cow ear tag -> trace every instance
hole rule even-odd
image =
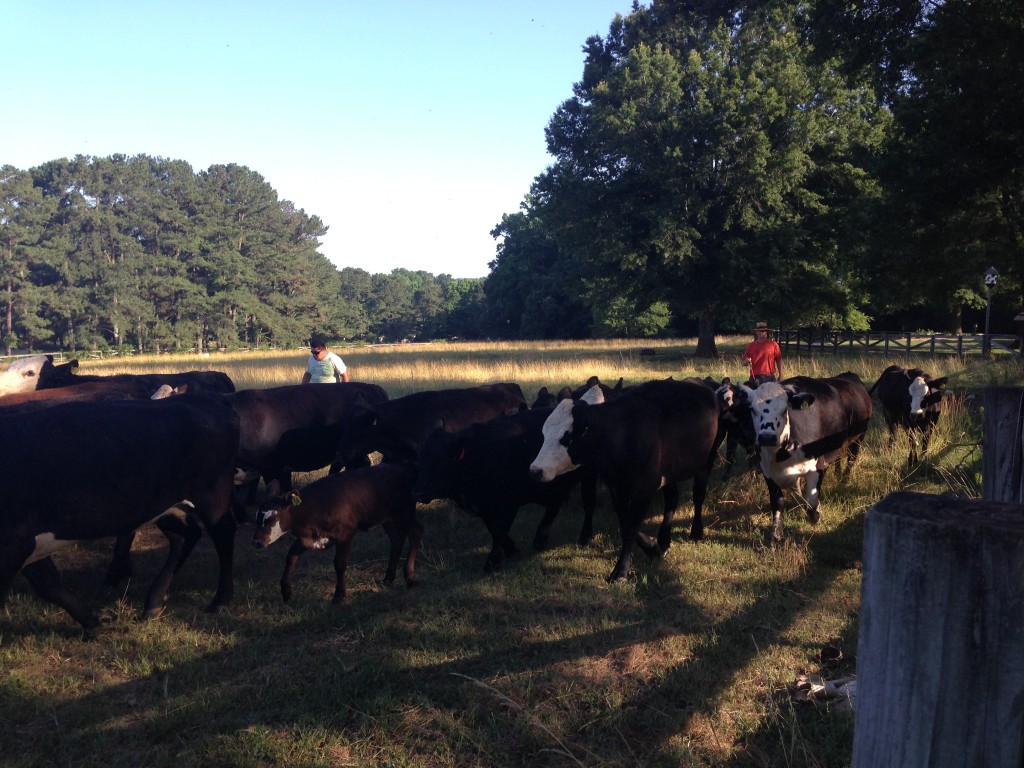
[[[299,506],[302,502],[302,501],[298,493],[293,490],[289,495],[288,499],[290,506]]]

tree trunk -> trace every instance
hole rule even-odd
[[[715,339],[715,316],[713,311],[709,310],[701,314],[699,320],[698,341],[695,353],[695,357],[700,358],[716,358],[718,355]]]
[[[963,308],[960,303],[950,307],[949,316],[950,332],[958,335],[963,333],[962,324],[962,318]]]
[[[13,332],[13,282],[9,277],[7,285],[8,301],[7,299],[6,314],[4,324],[3,334],[5,338],[10,337]],[[6,353],[9,357],[13,352],[11,346],[7,344]]]

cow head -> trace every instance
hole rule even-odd
[[[561,401],[547,418],[542,428],[544,442],[529,470],[532,479],[542,482],[551,482],[556,477],[577,468],[569,456],[568,447],[573,435],[574,414],[576,403],[570,399]],[[599,385],[595,383],[583,396],[579,402],[588,406],[604,403],[604,394]]]
[[[0,396],[17,393],[34,391],[40,388],[39,384],[53,367],[53,355],[35,355],[29,357],[21,358],[11,362],[6,371],[0,374]]]
[[[933,380],[924,375],[918,375],[911,382],[908,389],[911,398],[910,409],[910,415],[915,417],[922,416],[926,408],[938,404],[941,400],[942,394],[941,390],[947,381],[946,377]]]
[[[789,410],[809,407],[814,401],[813,395],[797,392],[794,388],[782,385],[777,382],[764,382],[756,390],[740,384],[738,390],[750,409],[757,443],[761,446],[787,446],[790,441],[790,427]]]
[[[297,491],[292,490],[283,496],[279,495],[279,485],[275,479],[267,489],[267,498],[263,506],[256,513],[253,543],[258,550],[270,545],[290,530],[291,510],[303,502]]]

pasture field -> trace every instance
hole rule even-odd
[[[346,603],[331,606],[334,580],[331,553],[308,553],[300,563],[290,604],[282,603],[278,587],[288,543],[254,551],[251,524],[240,526],[236,542],[236,595],[233,603],[215,616],[203,611],[216,583],[215,557],[204,538],[175,582],[165,614],[154,622],[135,621],[146,589],[163,554],[162,536],[148,529],[134,551],[136,578],[113,592],[101,586],[112,543],[102,540],[55,556],[66,580],[106,621],[99,637],[87,641],[68,614],[36,599],[20,576],[0,617],[0,766],[348,766],[509,767],[847,766],[852,756],[853,717],[833,702],[810,703],[793,696],[799,674],[836,678],[855,674],[863,518],[866,509],[895,489],[980,497],[981,391],[986,384],[1024,384],[1020,363],[925,357],[835,356],[828,354],[785,359],[786,373],[825,376],[853,369],[870,385],[888,364],[915,365],[951,380],[942,418],[923,465],[908,472],[906,442],[890,447],[879,413],[873,417],[863,457],[846,483],[831,472],[824,481],[820,524],[811,527],[792,494],[787,505],[785,541],[771,546],[767,491],[759,473],[739,465],[727,481],[716,470],[705,510],[706,540],[694,544],[686,538],[692,512],[685,486],[671,550],[663,560],[634,557],[635,576],[626,584],[606,583],[620,545],[617,525],[605,495],[599,496],[595,542],[582,550],[575,543],[582,517],[577,493],[555,523],[549,550],[535,553],[529,546],[541,509],[524,507],[511,534],[522,550],[494,577],[481,571],[491,542],[482,522],[446,501],[420,507],[425,530],[414,589],[380,584],[388,548],[380,528],[356,536],[348,573]],[[694,361],[688,340],[413,345],[337,348],[356,380],[379,383],[394,397],[416,391],[499,381],[518,381],[530,402],[540,386],[578,385],[594,374],[607,383],[689,375],[744,378],[738,355],[747,338],[720,338],[720,360]],[[296,351],[82,361],[82,372],[114,373],[214,368],[229,373],[241,389],[298,383],[308,352]],[[839,660],[821,657],[827,645],[842,651]],[[653,532],[661,509],[655,504],[646,530]],[[298,475],[300,487],[321,474]]]

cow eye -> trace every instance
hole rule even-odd
[[[567,448],[571,442],[572,438],[572,431],[566,431],[563,435],[559,441],[559,444]]]

